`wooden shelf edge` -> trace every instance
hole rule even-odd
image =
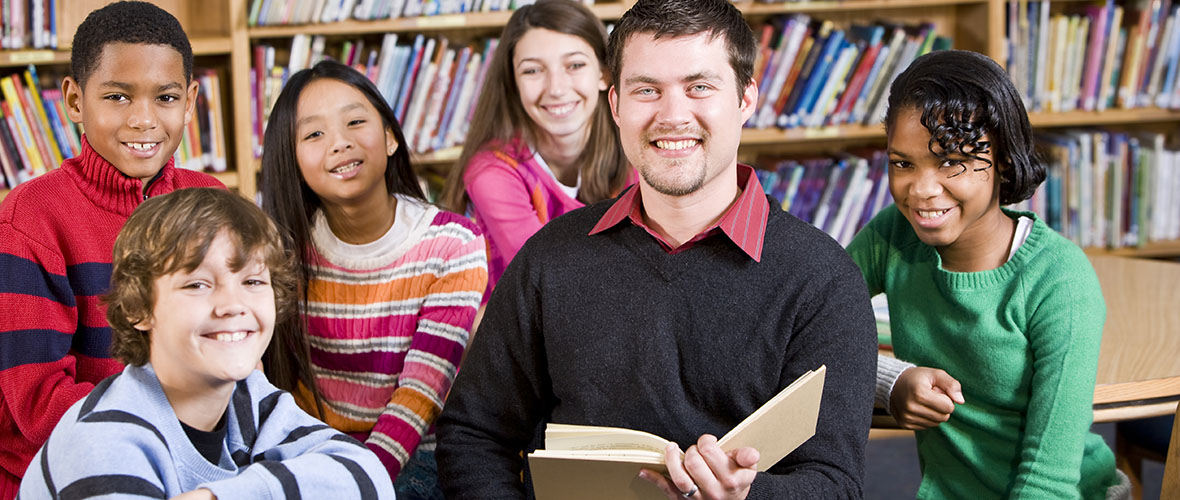
[[[411,163],[416,166],[439,165],[446,165],[454,163],[460,157],[462,150],[462,146],[456,146],[448,148],[419,154],[415,153],[411,155]]]
[[[412,17],[367,21],[353,20],[329,23],[296,25],[259,26],[246,28],[250,39],[278,38],[290,37],[297,34],[334,35],[347,35],[377,33],[429,31],[503,27],[512,15],[512,11],[499,11]],[[611,3],[590,6],[591,10],[601,19],[609,20],[618,19],[625,10],[622,4]]]
[[[1172,110],[1152,107],[1150,108],[1120,109],[1110,109],[1102,111],[1077,111],[1048,113],[1044,112],[1035,112],[1029,114],[1031,124],[1035,128],[1047,128],[1060,127],[1133,124],[1153,122],[1161,122],[1180,121],[1180,110]]]
[[[734,4],[745,16],[759,16],[795,13],[810,13],[883,10],[918,8],[954,5],[987,4],[989,0],[881,0],[787,1],[779,3],[758,3],[747,0],[743,0]]]
[[[228,171],[224,172],[209,173],[214,177],[224,184],[227,188],[234,189],[240,185],[240,177],[238,172],[234,171]]]
[[[3,201],[9,193],[11,189],[4,188],[0,190],[0,201]]]
[[[215,55],[230,54],[232,51],[232,38],[228,36],[217,36],[215,37],[190,37],[190,42],[194,55],[200,56],[203,55]]]
[[[1100,247],[1090,247],[1084,248],[1085,254],[1093,256],[1102,256],[1106,255],[1111,256],[1136,257],[1148,258],[1153,257],[1171,257],[1180,256],[1180,240],[1150,242],[1141,247],[1129,247],[1112,249]]]
[[[38,50],[26,50],[0,51],[0,67],[21,67],[31,64],[68,64],[70,60],[70,51],[68,49],[48,50],[50,49]]]
[[[5,50],[0,51],[0,67],[21,67],[30,64],[40,65],[45,64],[70,64],[71,50],[69,46],[53,49]],[[189,39],[194,55],[218,55],[229,54],[232,50],[232,42],[230,36],[217,36],[213,37],[194,37]]]

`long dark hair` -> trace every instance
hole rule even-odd
[[[316,79],[329,78],[349,85],[362,92],[381,117],[384,127],[392,133],[400,147],[388,157],[384,179],[387,192],[425,201],[425,196],[412,169],[404,135],[392,111],[377,89],[364,75],[345,65],[326,59],[309,69],[300,71],[291,76],[277,99],[268,121],[264,139],[261,186],[262,208],[273,219],[296,261],[300,287],[297,313],[276,325],[276,338],[289,340],[285,342],[272,342],[263,359],[268,378],[278,387],[293,392],[300,381],[312,392],[318,410],[323,416],[320,395],[310,369],[310,351],[305,316],[308,294],[307,287],[313,272],[308,258],[311,245],[311,228],[314,213],[322,207],[322,201],[311,189],[301,174],[295,151],[295,129],[299,97],[307,86]]]
[[[974,52],[959,50],[934,51],[916,59],[891,85],[885,122],[887,132],[892,130],[899,114],[906,110],[915,110],[921,113],[920,123],[932,134],[928,147],[933,154],[937,143],[942,152],[954,152],[989,163],[988,168],[995,168],[1000,179],[1000,205],[1006,205],[1023,201],[1031,197],[1046,175],[1045,167],[1037,158],[1031,126],[1019,93],[1005,71],[989,57]],[[984,152],[991,152],[992,161],[977,156]],[[981,141],[986,134],[988,141]]]
[[[515,11],[501,34],[498,46],[490,63],[483,87],[480,93],[460,157],[450,170],[440,201],[446,209],[465,214],[468,202],[463,175],[471,159],[484,148],[502,146],[519,135],[527,144],[536,144],[534,126],[521,105],[513,66],[514,50],[520,39],[531,29],[541,28],[581,38],[593,49],[601,69],[606,72],[606,31],[601,21],[585,5],[567,0],[540,0],[533,4],[522,7]],[[617,127],[611,115],[606,91],[601,91],[597,105],[589,122],[590,132],[587,144],[576,161],[581,179],[578,198],[586,204],[611,198],[623,187],[629,176],[628,163],[621,146]]]

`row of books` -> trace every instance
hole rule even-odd
[[[1082,247],[1137,247],[1150,242],[1180,239],[1180,151],[1167,148],[1165,135],[1156,133],[1129,133],[1099,130],[1067,130],[1062,132],[1038,134],[1038,144],[1048,168],[1048,178],[1032,199],[1016,207],[1034,210],[1052,227]]]
[[[69,119],[59,84],[43,85],[34,66],[29,66],[25,71],[0,78],[0,188],[13,188],[17,185],[59,166],[63,160],[78,155],[81,150],[81,128]],[[177,166],[197,170],[226,171],[228,154],[225,147],[224,115],[222,108],[219,78],[213,70],[198,70],[194,76],[199,80],[201,88],[193,117],[185,131],[175,155]]]
[[[1054,14],[1049,0],[1008,3],[1007,40],[1009,56],[1008,67],[1014,82],[1022,93],[1026,109],[1051,112],[1076,110],[1097,111],[1113,108],[1125,109],[1150,106],[1180,109],[1180,80],[1176,78],[1180,54],[1180,6],[1171,5],[1171,0],[1132,0],[1125,8],[1110,1],[1094,4],[1066,4],[1077,11]]]
[[[276,66],[274,46],[255,45],[252,93],[255,156],[261,155],[261,142],[270,110],[289,75],[312,65],[328,55],[325,51],[338,55],[337,59],[365,74],[378,87],[400,122],[410,151],[419,153],[455,146],[463,142],[490,58],[498,43],[498,39],[492,38],[469,44],[454,43],[445,37],[429,37],[419,33],[402,45],[398,33],[385,34],[380,47],[366,49],[363,41],[344,41],[337,51],[327,45],[323,37],[299,35],[293,37],[288,66]]]
[[[227,157],[225,125],[227,121],[223,106],[220,78],[217,72],[211,69],[199,69],[194,72],[194,78],[199,82],[200,90],[196,102],[193,115],[175,154],[177,166],[193,170],[213,172],[222,172],[227,170]]]
[[[783,209],[824,231],[845,246],[851,242],[853,236],[878,212],[892,202],[887,181],[888,156],[884,150],[870,150],[856,153],[842,153],[831,156],[800,159],[767,157],[759,158],[758,163],[764,167],[756,171],[764,190],[781,203]]]
[[[410,17],[512,10],[535,2],[535,0],[253,0],[250,7],[248,19],[249,26],[293,25],[337,22],[352,19],[366,21]],[[586,4],[594,4],[593,0],[581,0]]]
[[[72,157],[80,152],[80,134],[67,117],[61,92],[56,87],[46,86],[43,90],[34,67],[30,66],[25,71],[0,78],[0,153],[0,170],[2,174],[4,187],[11,188],[18,184],[58,166],[64,158]]]
[[[936,33],[931,23],[908,26],[888,23],[854,24],[847,30],[840,29],[829,20],[817,20],[801,14],[773,18],[760,28],[760,50],[755,67],[755,76],[760,86],[759,102],[755,115],[746,123],[749,128],[795,128],[859,123],[871,126],[882,121],[891,83],[915,58],[930,51],[950,48],[951,40]]]
[[[56,49],[58,45],[57,35],[59,0],[0,0],[0,49]]]

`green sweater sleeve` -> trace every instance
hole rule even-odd
[[[1099,282],[1089,263],[1079,251],[1060,261],[1061,268],[1073,271],[1059,274],[1060,280],[1044,280],[1030,284],[1028,311],[1031,316],[1028,331],[1032,373],[1030,399],[1017,476],[1009,498],[1076,498],[1086,439],[1092,422],[1092,403],[1105,310]]]
[[[884,232],[888,230],[887,213],[891,211],[897,212],[892,205],[885,208],[858,232],[846,249],[852,259],[859,267],[868,287],[870,297],[884,292],[884,273],[889,243]]]

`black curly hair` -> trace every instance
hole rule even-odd
[[[107,43],[125,43],[159,45],[166,45],[175,49],[182,56],[186,83],[192,80],[193,54],[188,37],[177,19],[166,11],[150,3],[138,1],[123,1],[113,3],[91,12],[77,29],[72,42],[70,69],[71,75],[80,86],[85,87],[86,81],[98,64]]]
[[[931,134],[929,150],[937,155],[946,156],[950,151],[988,164],[980,170],[998,166],[1000,181],[1000,204],[1008,205],[1029,199],[1046,176],[1045,166],[1037,159],[1031,126],[1019,93],[1004,70],[989,57],[974,52],[959,50],[934,51],[918,58],[891,84],[885,121],[886,132],[892,130],[899,114],[909,109],[921,112],[920,122]],[[984,153],[991,153],[991,160],[979,156]]]

